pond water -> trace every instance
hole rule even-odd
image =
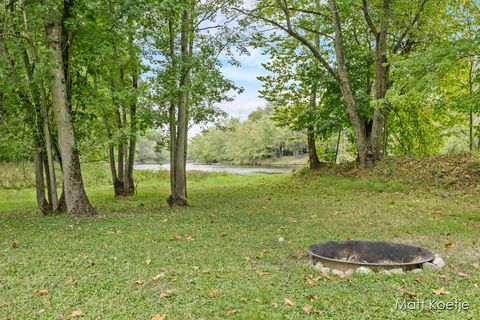
[[[230,174],[246,175],[259,173],[270,174],[277,174],[288,173],[295,169],[295,166],[239,166],[223,164],[203,164],[187,163],[187,171],[219,172],[224,172]],[[168,164],[161,165],[151,164],[139,164],[134,166],[135,170],[147,170],[156,171],[163,170],[170,171],[170,165]]]

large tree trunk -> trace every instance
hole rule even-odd
[[[65,77],[63,65],[61,42],[62,36],[62,29],[59,24],[50,14],[46,21],[46,31],[49,44],[49,48],[53,51],[54,63],[50,70],[51,76],[52,98],[53,106],[58,134],[58,139],[64,175],[63,176],[63,181],[65,189],[65,195],[68,217],[89,216],[96,215],[96,213],[89,201],[84,189],[79,156],[74,135],[74,125],[72,120],[72,116],[67,104],[67,97]]]

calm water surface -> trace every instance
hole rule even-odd
[[[225,172],[231,174],[246,175],[259,173],[272,174],[277,174],[288,173],[292,171],[296,166],[274,166],[276,167],[268,166],[239,166],[220,164],[212,164],[208,165],[204,164],[187,163],[187,171],[219,172]],[[134,167],[137,170],[147,170],[156,171],[163,170],[170,171],[170,165],[168,164],[161,165],[149,164],[139,164]]]

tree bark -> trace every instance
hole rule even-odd
[[[58,134],[58,139],[64,175],[63,176],[63,181],[65,189],[65,195],[68,217],[91,216],[96,214],[96,213],[89,201],[84,188],[81,170],[80,160],[74,134],[74,126],[71,113],[68,106],[67,97],[67,90],[63,65],[61,42],[62,36],[62,29],[59,24],[50,13],[46,20],[45,26],[49,47],[53,53],[54,63],[50,68],[53,106]]]

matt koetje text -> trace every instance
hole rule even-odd
[[[469,302],[462,301],[461,299],[457,299],[453,301],[439,301],[435,300],[421,301],[405,301],[401,302],[397,300],[395,307],[395,309],[400,311],[405,310],[433,310],[431,311],[440,310],[454,310],[460,312],[464,311],[469,310],[470,306]]]

